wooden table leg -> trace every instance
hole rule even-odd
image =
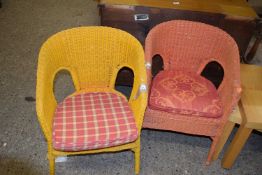
[[[256,39],[253,45],[250,50],[246,56],[247,57],[243,57],[245,58],[243,59],[245,63],[250,63],[253,59],[255,55],[256,54],[260,43],[262,39],[262,38],[256,38]]]
[[[250,50],[247,54],[246,57],[244,57],[243,61],[246,63],[248,63],[252,61],[255,55],[262,40],[262,21],[260,18],[258,21],[257,19],[256,26],[256,30],[255,35],[256,39],[253,45]]]
[[[218,157],[230,135],[235,125],[235,123],[230,121],[228,121],[225,126],[224,129],[224,130],[217,145],[215,149],[215,151],[212,158],[213,162],[215,159],[216,161]]]
[[[252,131],[252,129],[244,127],[246,126],[244,125],[240,125],[240,127],[238,130],[229,147],[226,151],[222,160],[222,167],[228,169],[230,169],[234,163],[238,155],[246,142]]]

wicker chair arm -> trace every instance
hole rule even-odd
[[[52,125],[53,117],[57,104],[57,102],[54,96],[53,92],[50,92],[52,88],[50,87],[48,88],[44,87],[44,83],[41,83],[39,79],[38,80],[37,84],[36,99],[36,109],[38,117],[41,127],[43,130],[45,137],[48,141],[51,141],[52,137]]]
[[[139,133],[140,134],[142,126],[144,115],[145,110],[147,105],[148,92],[147,91],[144,91],[140,92],[138,97],[134,99],[129,101],[129,103],[133,112],[133,113],[135,117],[136,122]]]
[[[224,112],[222,120],[226,122],[227,121],[230,114],[233,110],[234,108],[237,104],[241,96],[241,88],[240,84],[233,81],[226,81],[228,82],[224,82],[218,90],[218,92],[221,98],[222,105]]]

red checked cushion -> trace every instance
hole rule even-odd
[[[149,103],[150,108],[164,111],[172,113],[182,114],[189,115],[196,115],[206,117],[212,117],[214,118],[222,116],[222,109],[218,93],[213,84],[208,80],[201,76],[191,72],[175,71],[161,71],[155,78],[153,81]]]
[[[56,110],[53,125],[53,146],[56,150],[71,151],[77,151],[95,149],[109,147],[131,142],[135,140],[138,136],[138,132],[133,114],[128,104],[127,100],[123,97],[113,93],[101,92],[97,92],[93,93],[83,93],[71,97],[67,97],[63,102],[59,104]]]

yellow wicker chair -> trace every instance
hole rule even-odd
[[[36,106],[38,118],[42,129],[48,144],[48,157],[50,165],[50,175],[55,174],[55,158],[58,156],[89,154],[103,152],[111,152],[123,150],[133,150],[135,157],[135,173],[138,174],[140,167],[140,135],[144,113],[147,104],[146,73],[144,62],[144,54],[143,49],[139,42],[131,35],[123,31],[117,29],[106,27],[95,27],[80,27],[67,30],[58,33],[49,38],[43,45],[39,54],[37,74],[36,99]],[[58,105],[53,91],[54,79],[56,74],[61,70],[66,70],[70,72],[76,91],[73,95],[89,92],[107,92],[122,95],[114,90],[116,77],[119,70],[124,67],[128,67],[134,72],[134,83],[130,98],[127,103],[133,114],[136,127],[138,131],[137,139],[131,142],[109,147],[90,150],[72,151],[55,150],[52,140],[53,122],[55,112]]]

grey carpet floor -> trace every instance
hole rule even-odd
[[[36,71],[37,57],[41,44],[51,35],[61,30],[77,26],[99,25],[99,16],[96,2],[92,0],[46,0],[42,1],[38,0],[2,0],[4,6],[0,10],[0,175],[44,175],[48,174],[48,162],[46,158],[47,146],[41,130],[37,120],[35,109],[35,102],[26,101],[25,97],[35,97]],[[166,175],[183,174],[187,175],[218,174],[242,174],[249,175],[262,174],[262,144],[261,135],[254,132],[249,139],[237,160],[234,166],[231,170],[222,169],[220,165],[221,161],[221,154],[218,160],[214,162],[209,166],[205,166],[204,164],[211,142],[209,138],[203,137],[185,135],[180,133],[149,130],[142,130],[141,157],[141,175]],[[88,155],[84,156],[75,156],[69,157],[67,162],[59,163],[56,164],[56,174],[61,175],[85,174],[92,175],[129,175],[134,174],[134,163],[133,154],[129,151],[116,153]],[[56,82],[55,89],[59,90],[56,94],[59,101],[68,94],[73,91],[72,83],[67,74],[61,73]],[[256,55],[255,62],[261,64],[261,51]]]

